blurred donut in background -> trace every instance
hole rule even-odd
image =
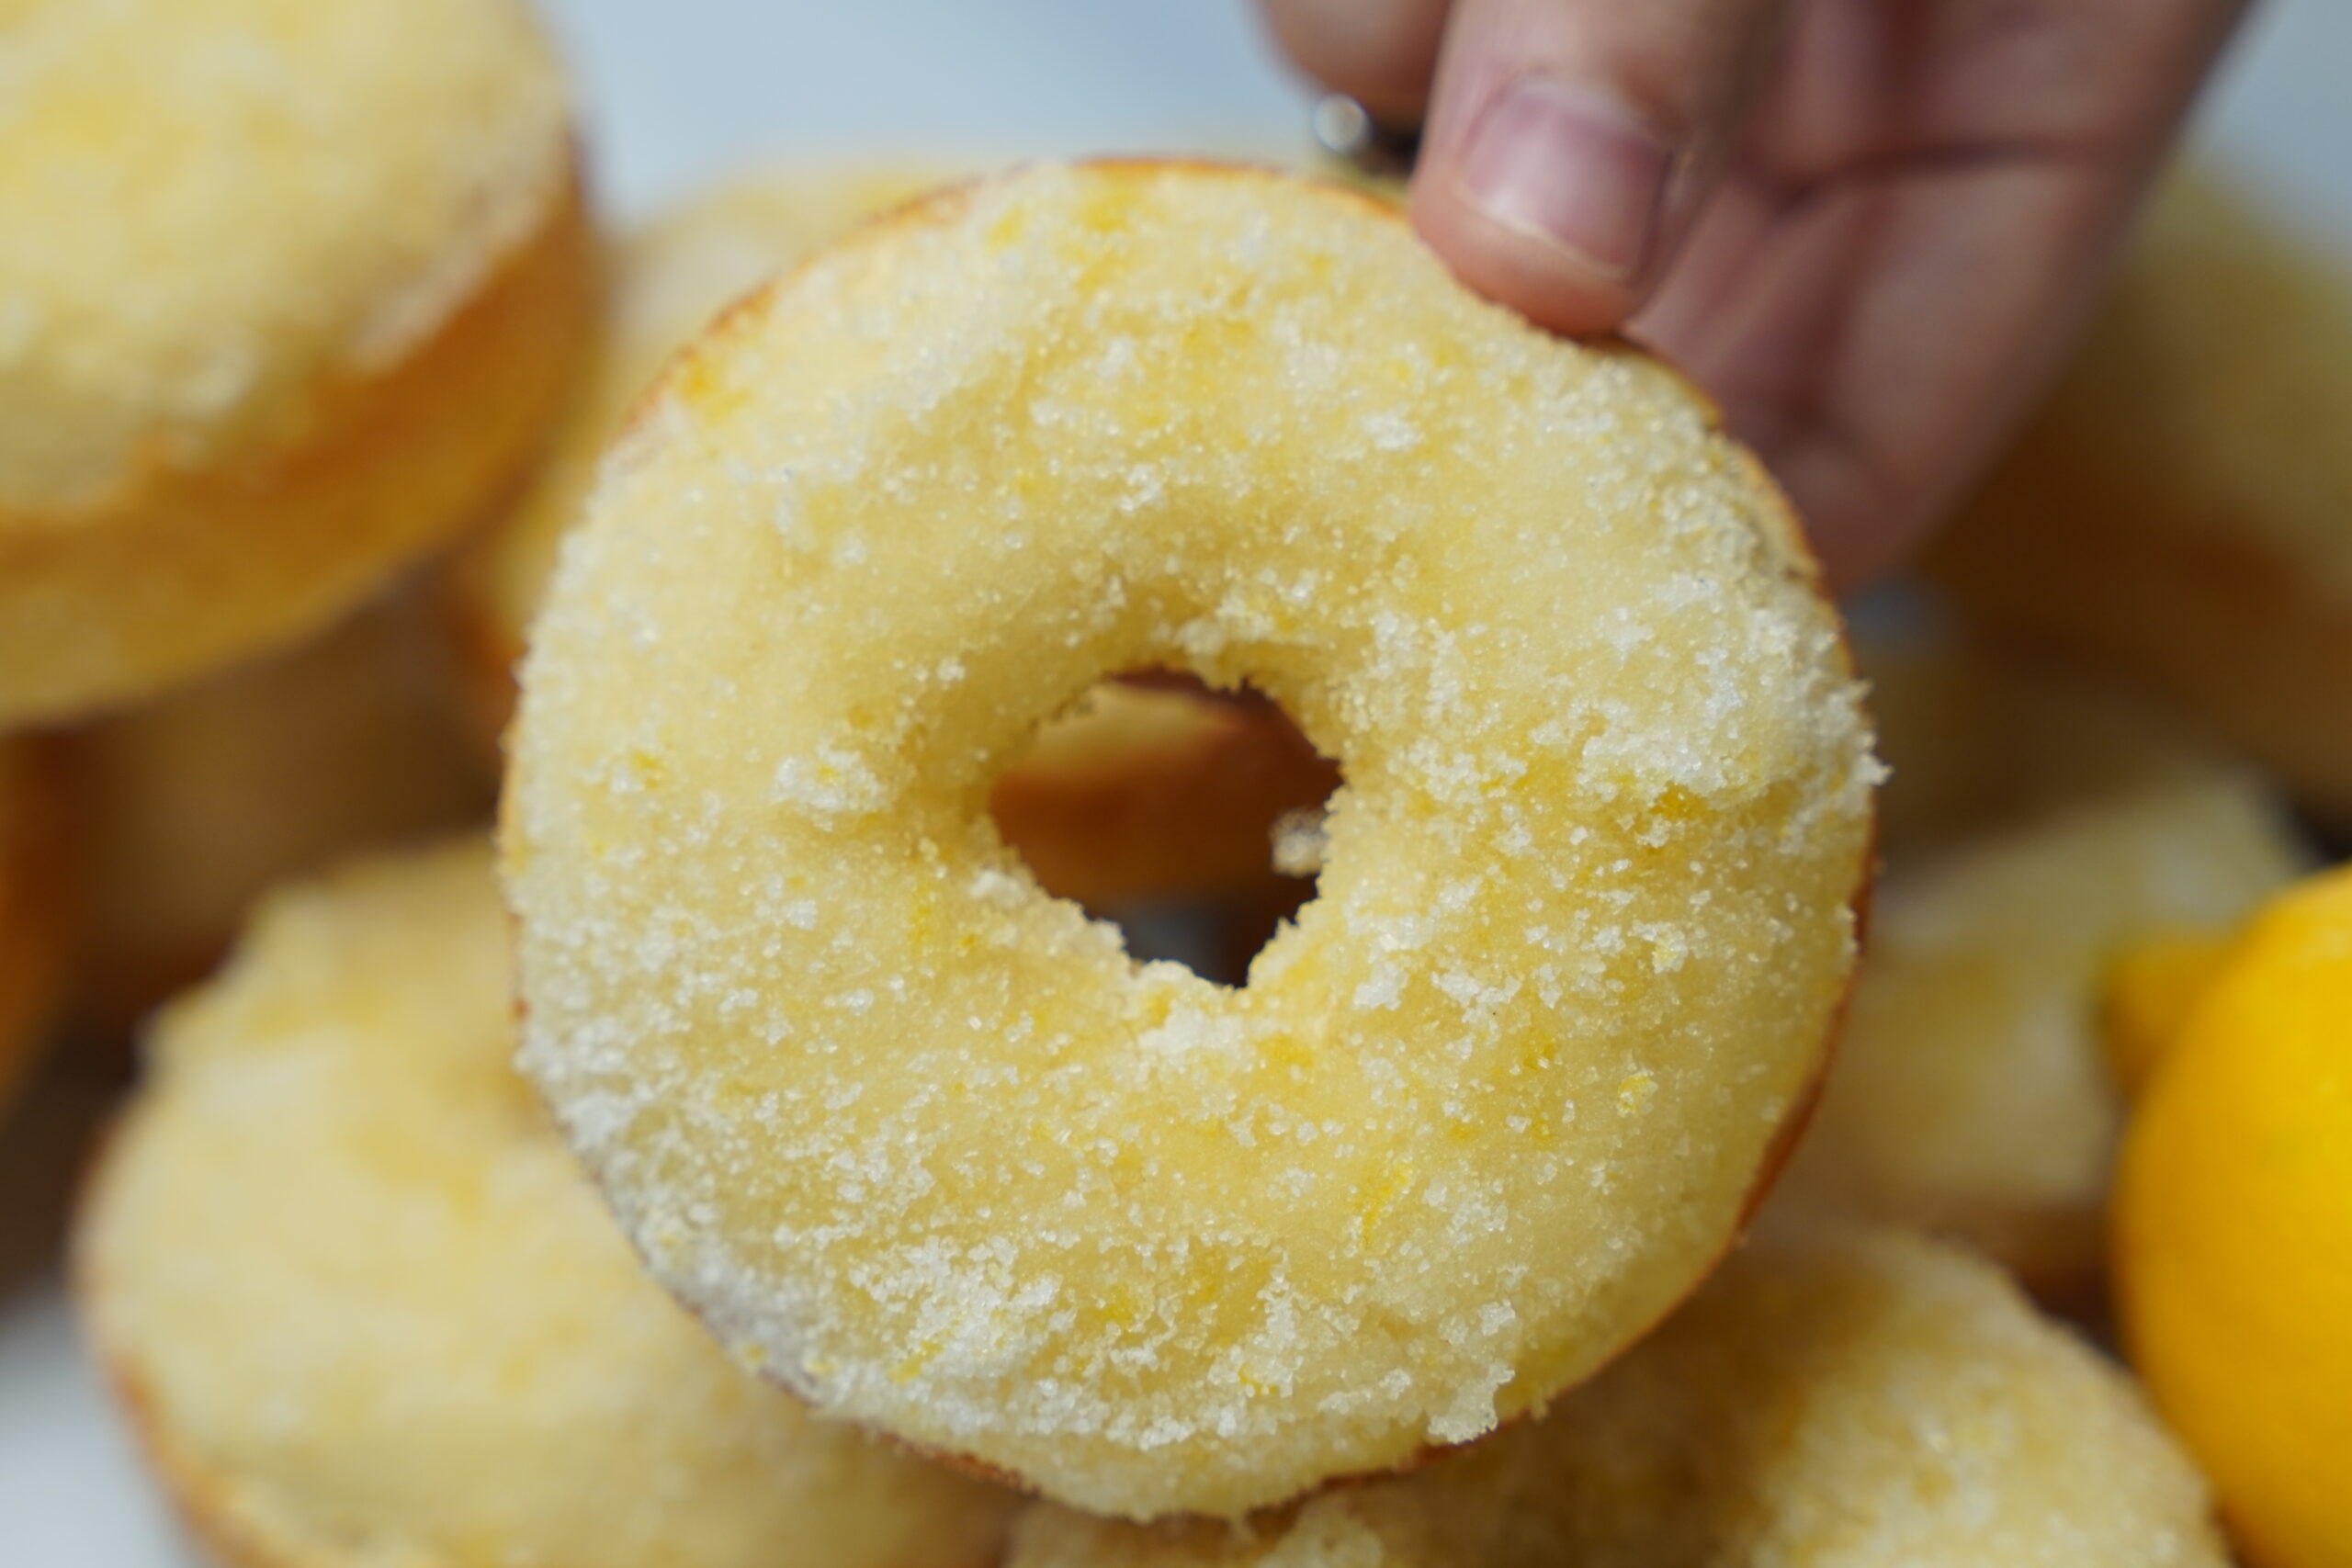
[[[2091,680],[2000,656],[1930,623],[1857,641],[1890,777],[1881,791],[1883,864],[1845,1032],[1813,1122],[1778,1190],[1784,1201],[1816,1210],[1921,1228],[1960,1240],[2008,1266],[2048,1301],[2081,1306],[2095,1292],[2103,1259],[2103,1210],[2124,1112],[2099,1045],[2099,1001],[2108,965],[2129,942],[2155,933],[2224,930],[2310,863],[2281,801],[2263,775],[2215,749],[2191,727]]]
[[[998,774],[990,792],[990,813],[1046,889],[1092,907],[1140,897],[1224,895],[1279,900],[1283,886],[1303,888],[1315,865],[1302,858],[1279,864],[1275,835],[1292,814],[1312,813],[1340,784],[1338,766],[1319,755],[1272,704],[1190,685],[1105,682],[1091,688],[1071,708],[1042,726],[1033,744]]]
[[[2169,699],[2279,774],[2301,805],[2335,829],[2352,829],[2352,263],[2307,240],[2211,172],[2174,175],[2149,209],[2086,339],[2050,398],[1962,514],[1929,548],[1925,567],[1974,622],[2011,643],[2068,655]]]
[[[0,739],[0,1120],[39,1054],[62,992],[77,931],[82,824],[70,756],[53,740],[23,737]]]
[[[91,842],[85,924],[73,1003],[76,1021],[101,1034],[120,1035],[165,997],[204,975],[231,940],[252,901],[269,886],[352,852],[488,821],[496,783],[474,742],[429,605],[407,589],[379,598],[316,640],[234,669],[91,726],[76,737]]]
[[[104,5],[33,0],[0,28],[0,727],[84,716],[152,693],[321,626],[486,506],[532,452],[570,371],[591,310],[594,253],[578,184],[565,80],[533,14],[518,0],[120,0]]]
[[[563,1563],[568,1568],[763,1568],[800,1561],[854,1568],[989,1568],[1016,1497],[812,1417],[797,1402],[731,1363],[710,1336],[648,1279],[527,1088],[513,1075],[506,931],[487,844],[471,839],[415,854],[356,863],[264,900],[222,976],[164,1011],[151,1043],[150,1076],[107,1147],[79,1222],[77,1274],[89,1337],[157,1471],[199,1540],[232,1568],[366,1568],[384,1563]]]

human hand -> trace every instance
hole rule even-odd
[[[1276,37],[1303,68],[1390,121],[1427,120],[1410,211],[1420,232],[1470,286],[1563,333],[1625,331],[1676,360],[1720,401],[1731,428],[1758,449],[1791,493],[1835,583],[1849,587],[1886,569],[1935,522],[2023,412],[2089,303],[2135,201],[2245,0],[1261,0]]]

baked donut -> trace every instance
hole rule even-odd
[[[77,1228],[76,1270],[87,1332],[157,1471],[197,1534],[232,1568],[359,1568],[378,1564],[563,1563],[568,1568],[757,1568],[805,1561],[857,1568],[988,1568],[1014,1498],[808,1416],[794,1400],[735,1369],[699,1327],[649,1281],[507,1060],[513,1039],[503,920],[486,845],[472,840],[410,857],[357,863],[265,902],[223,976],[167,1010],[152,1040],[152,1070],[95,1174]]]
[[[578,378],[560,421],[553,449],[514,505],[456,552],[445,574],[448,609],[486,735],[503,730],[514,703],[513,671],[556,558],[557,547],[593,484],[599,457],[658,369],[725,306],[863,218],[910,199],[941,181],[942,174],[906,168],[842,166],[763,170],[725,183],[634,230],[612,246],[601,324],[585,373]]]
[[[567,378],[590,306],[592,262],[558,64],[522,0],[348,0],[311,6],[270,0],[31,0],[0,34],[0,728],[84,713],[141,695],[322,625],[484,506],[526,456]]]
[[[946,194],[856,232],[728,316],[668,372],[615,452],[533,632],[504,805],[503,868],[517,920],[526,1064],[651,1266],[736,1352],[817,1404],[1106,1514],[1232,1513],[1482,1434],[1592,1372],[1689,1292],[1734,1236],[1817,1074],[1850,966],[1876,767],[1832,611],[1778,492],[1679,379],[1633,350],[1557,341],[1460,288],[1387,207],[1337,188],[1239,168],[1051,164]],[[1340,767],[1317,897],[1259,954],[1241,990],[1126,955],[1116,931],[1039,890],[986,816],[990,777],[1038,722],[1109,672],[1161,666],[1262,690]]]
[[[1533,1422],[1404,1475],[1335,1492],[1245,1524],[1124,1525],[1042,1506],[1023,1517],[1006,1568],[2225,1568],[2202,1483],[2121,1372],[2030,1309],[1996,1270],[1964,1255],[1893,1232],[1792,1233],[1770,1223],[1683,1308],[1618,1363]]]
[[[55,743],[41,738],[0,738],[0,1109],[5,1111],[44,1039],[44,1028],[57,1001],[78,920],[74,887],[80,820],[73,807],[67,760]]]
[[[1891,777],[1883,793],[1883,869],[1873,897],[1870,950],[1860,970],[1835,1068],[1780,1190],[1788,1202],[1947,1234],[2005,1263],[2053,1304],[2085,1305],[2101,1272],[2104,1206],[2123,1111],[2103,1061],[2098,1021],[2105,970],[2129,942],[2157,932],[2225,929],[2307,863],[2270,785],[2175,722],[2082,677],[2004,660],[1962,638],[1926,628],[1912,637],[1865,638],[1858,648]]]
[[[1926,555],[1927,569],[1978,624],[2007,640],[2065,653],[2177,703],[2281,775],[2302,805],[2335,826],[2352,826],[2352,271],[2231,194],[2211,175],[2175,177],[2154,201],[2086,338],[2052,396],[1979,493]]]
[[[319,639],[224,672],[93,725],[76,738],[90,841],[86,919],[72,1001],[77,1021],[92,1032],[118,1037],[168,995],[201,976],[230,942],[250,903],[268,886],[356,851],[488,821],[496,784],[475,747],[429,606],[413,591],[381,596]]]
[[[446,608],[482,736],[494,740],[513,715],[513,673],[564,534],[593,485],[598,457],[662,365],[728,304],[862,219],[909,200],[939,183],[939,175],[904,169],[840,167],[765,170],[725,184],[643,226],[616,247],[601,344],[561,422],[554,452],[516,505],[458,552],[443,576]],[[1088,903],[1258,888],[1272,878],[1265,826],[1287,810],[1318,804],[1338,782],[1329,764],[1263,708],[1167,686],[1148,690],[1105,682],[1043,728],[1034,748],[1000,775],[991,805],[1001,827],[1052,891]]]

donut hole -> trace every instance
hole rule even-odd
[[[1252,687],[1216,692],[1192,675],[1151,669],[1100,682],[1039,727],[992,783],[989,807],[998,831],[1043,887],[1118,928],[1134,959],[1176,961],[1213,984],[1240,987],[1257,953],[1316,894],[1325,804],[1340,781],[1339,766],[1318,753],[1278,705]]]

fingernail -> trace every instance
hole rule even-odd
[[[1673,155],[1652,130],[1629,112],[1592,92],[1538,78],[1522,78],[1507,88],[1473,130],[1456,176],[1470,200],[1494,221],[1566,253],[1584,267],[1612,278],[1630,278],[1642,271],[1652,244]]]

